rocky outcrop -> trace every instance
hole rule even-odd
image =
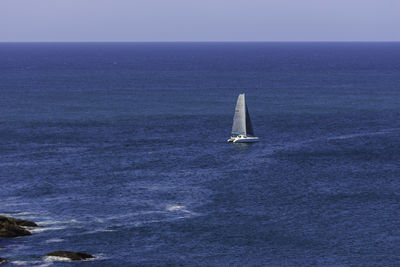
[[[26,220],[13,218],[4,216],[0,216],[0,238],[3,237],[9,238],[22,236],[31,235],[31,232],[24,227],[40,227],[36,223]],[[69,259],[74,261],[90,259],[95,258],[95,257],[89,254],[80,252],[62,251],[56,251],[49,253],[45,256],[56,257],[60,257],[65,259]],[[7,260],[3,258],[0,258],[0,264],[5,263]],[[5,247],[0,246],[1,249]]]
[[[74,261],[79,260],[91,259],[95,257],[89,254],[79,252],[63,251],[53,251],[55,252],[48,253],[46,256],[60,257],[67,258]]]
[[[6,238],[22,236],[31,235],[31,233],[26,229],[23,227],[35,227],[39,226],[36,223],[26,220],[12,218],[10,217],[0,216],[0,237],[8,237]]]
[[[28,220],[18,219],[12,218],[8,218],[13,220],[15,221],[17,225],[25,227],[38,227],[38,225],[34,222]]]

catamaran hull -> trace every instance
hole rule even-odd
[[[241,138],[237,137],[235,138],[231,138],[227,140],[227,142],[238,143],[252,143],[260,141],[258,137],[243,137]]]

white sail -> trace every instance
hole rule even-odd
[[[258,142],[259,138],[254,136],[254,132],[249,113],[245,100],[245,94],[240,94],[238,97],[234,115],[231,138],[228,139],[227,142],[238,143],[251,143]]]
[[[248,110],[247,103],[246,105],[246,131],[247,135],[254,136],[254,132],[250,117]]]
[[[232,132],[232,136],[239,135],[246,135],[246,112],[245,95],[241,93],[238,97],[233,120]]]

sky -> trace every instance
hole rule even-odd
[[[0,42],[135,42],[158,41],[251,41],[400,41],[400,0],[0,0]]]

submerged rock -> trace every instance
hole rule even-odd
[[[17,219],[9,217],[4,216],[0,216],[0,237],[15,237],[22,236],[31,235],[31,232],[22,227],[35,227],[39,226],[35,223],[27,220]]]
[[[3,258],[0,258],[0,264],[5,263],[7,260]]]
[[[56,251],[46,254],[46,256],[60,257],[67,258],[71,260],[82,260],[94,258],[95,257],[89,254],[79,252],[63,251]]]

